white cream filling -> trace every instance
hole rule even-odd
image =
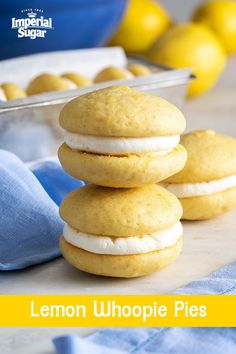
[[[1,87],[0,89],[0,101],[7,101],[7,99],[3,89]]]
[[[86,250],[93,253],[100,254],[121,255],[138,254],[151,252],[160,250],[175,244],[179,238],[183,233],[183,228],[181,222],[175,223],[175,225],[168,229],[163,231],[147,235],[140,237],[136,236],[128,237],[115,237],[101,236],[84,233],[76,230],[72,228],[67,224],[65,225],[63,233],[65,240],[76,247]]]
[[[113,137],[95,136],[78,134],[66,132],[65,135],[65,142],[70,148],[83,151],[90,152],[105,154],[120,155],[124,155],[128,153],[139,153],[156,152],[162,154],[166,154],[173,150],[179,143],[180,139],[179,135],[173,136],[151,137],[145,137],[135,138],[131,137],[127,138],[117,137]]]
[[[236,175],[233,175],[222,179],[199,183],[177,184],[162,184],[165,188],[179,198],[186,198],[190,197],[206,195],[215,193],[223,191],[232,188],[236,187]]]
[[[77,85],[72,81],[66,78],[62,78],[65,83],[67,84],[69,89],[76,89],[77,87]]]

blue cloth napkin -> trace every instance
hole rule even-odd
[[[86,338],[81,338],[74,335],[55,338],[54,343],[57,354],[95,354],[105,353],[114,354],[119,353],[128,354],[153,354],[155,353],[162,354],[231,354],[236,353],[236,328],[108,328],[99,331]],[[213,273],[208,277],[192,282],[185,287],[179,289],[174,292],[176,294],[224,294],[231,295],[236,294],[236,261]]]
[[[0,270],[12,270],[24,268],[28,266],[44,262],[59,256],[59,240],[63,227],[63,223],[58,214],[58,206],[66,194],[72,190],[84,184],[84,182],[78,181],[66,174],[56,159],[36,162],[28,166],[26,165],[12,153],[6,151],[0,150],[0,253]]]
[[[81,186],[85,185],[85,182],[76,179],[67,174],[60,165],[59,161],[56,157],[52,157],[54,158],[38,160],[27,165],[43,187],[44,189],[54,202],[59,206],[64,198],[69,192],[78,188]]]
[[[88,341],[84,340],[77,336],[68,336],[70,335],[62,337],[55,338],[54,343],[56,350],[57,354],[84,354],[82,353],[91,354],[89,353],[96,354],[124,354],[124,352],[114,348],[111,351],[111,348],[100,345],[99,346],[95,344],[91,341]]]

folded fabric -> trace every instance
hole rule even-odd
[[[77,181],[66,174],[56,160],[46,161],[40,161],[31,165],[33,172],[19,159],[13,154],[6,151],[0,150],[0,259],[0,270],[8,270],[21,269],[28,266],[44,262],[54,258],[60,255],[59,246],[59,239],[63,227],[63,223],[59,216],[57,206],[68,192],[84,184],[83,182]]]
[[[115,354],[119,349],[122,353],[151,354],[157,353],[160,354],[221,354],[225,353],[230,354],[236,353],[236,328],[108,328],[99,331],[83,339],[76,336],[67,336],[54,339],[54,343],[56,350],[56,354],[77,354],[106,353],[104,348],[111,354]],[[213,273],[208,277],[192,282],[185,287],[177,290],[173,293],[180,294],[236,294],[236,261]],[[95,345],[92,348],[91,344]]]
[[[84,340],[77,336],[71,336],[67,335],[69,336],[59,337],[54,339],[54,344],[56,349],[56,353],[59,354],[84,354],[82,353],[91,354],[89,353],[96,354],[125,354],[124,352],[119,350],[120,349],[113,349],[107,348],[101,345],[97,345],[91,342],[87,341]]]

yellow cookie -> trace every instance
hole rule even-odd
[[[30,96],[48,92],[52,91],[56,91],[73,89],[77,87],[72,81],[65,78],[63,78],[53,74],[52,74],[45,73],[38,76],[32,80],[29,84],[27,88],[27,94]]]
[[[26,95],[25,91],[20,88],[17,84],[13,83],[5,82],[7,83],[3,83],[0,87],[2,90],[2,94],[4,99],[2,100],[6,100],[8,101],[12,100],[26,97]]]
[[[62,78],[67,79],[71,81],[78,87],[80,87],[92,85],[92,82],[83,76],[77,73],[63,73],[65,74],[61,75]]]
[[[60,215],[66,223],[61,242],[62,253],[67,260],[76,267],[87,272],[101,275],[121,277],[136,277],[156,271],[169,264],[177,257],[180,252],[182,244],[182,226],[180,220],[182,213],[181,205],[176,197],[161,187],[154,184],[134,189],[116,189],[101,187],[93,185],[82,187],[70,193],[63,201],[60,208]]]
[[[65,143],[59,148],[59,158],[66,171],[76,178],[100,185],[119,188],[135,187],[145,184],[158,182],[180,171],[184,166],[187,157],[185,149],[179,143],[179,136],[185,128],[185,120],[182,114],[174,105],[159,97],[140,92],[125,86],[114,86],[83,95],[69,102],[63,109],[60,115],[60,124],[65,130]]]
[[[184,169],[175,175],[170,177],[164,182],[167,189],[178,197],[184,209],[183,217],[185,219],[194,220],[209,219],[217,216],[236,207],[236,140],[232,137],[217,133],[212,130],[203,130],[189,133],[183,136],[180,143],[186,148],[188,155],[188,159]]]
[[[60,243],[61,252],[65,259],[73,266],[85,272],[102,276],[126,278],[131,278],[143,276],[160,270],[174,262],[179,255],[182,249],[182,237],[172,246],[165,248],[161,250],[142,254],[128,255],[123,256],[115,255],[104,255],[92,253],[76,247],[65,241],[64,237],[62,235]]]
[[[135,76],[141,76],[150,75],[152,73],[150,69],[146,66],[142,64],[134,64],[136,63],[128,65],[127,69]]]
[[[182,169],[186,160],[187,156],[185,149],[180,144],[165,156],[154,154],[156,153],[136,154],[130,154],[126,156],[116,156],[97,154],[88,153],[81,151],[77,151],[70,148],[64,143],[58,150],[58,157],[63,167],[67,173],[74,177],[94,184],[116,188],[130,188],[137,187],[144,184],[155,183],[164,179]]]
[[[113,67],[114,66],[109,66],[98,73],[94,79],[94,83],[98,83],[107,81],[118,80],[122,80],[129,79],[133,78],[133,74],[129,71],[123,68]]]

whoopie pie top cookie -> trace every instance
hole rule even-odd
[[[16,99],[23,98],[27,96],[24,90],[20,88],[17,84],[8,82],[4,82],[0,87],[0,88],[2,92],[0,99],[1,99],[4,101],[8,101]]]
[[[29,84],[27,88],[27,94],[30,96],[48,92],[52,91],[56,91],[74,89],[77,87],[76,84],[67,78],[64,78],[57,75],[47,73],[43,73],[33,79]]]
[[[93,81],[95,82],[93,83],[98,83],[107,81],[118,80],[122,80],[131,79],[133,78],[133,74],[128,70],[124,68],[115,67],[113,66],[109,66],[100,71],[95,77]]]
[[[64,106],[60,115],[60,125],[69,132],[74,133],[97,136],[116,137],[141,137],[164,136],[175,136],[181,134],[184,130],[186,125],[184,116],[178,108],[166,100],[159,97],[135,90],[126,86],[115,86],[97,90],[74,99]]]
[[[133,63],[133,64],[128,65],[127,69],[135,76],[143,76],[152,74],[152,71],[146,66],[142,64],[137,63]]]
[[[182,214],[182,209],[181,205],[176,197],[163,188],[154,184],[132,189],[116,189],[89,185],[78,189],[70,193],[63,201],[60,207],[60,214],[62,218],[70,227],[85,233],[98,235],[118,237],[137,236],[141,236],[165,230],[179,222]]]
[[[188,154],[188,158],[184,168],[176,174],[168,178],[166,182],[177,184],[189,183],[208,182],[222,179],[226,177],[236,175],[236,141],[233,137],[218,133],[212,130],[202,130],[191,132],[182,136],[181,143],[186,149]]]
[[[75,87],[80,87],[92,85],[92,82],[88,79],[82,75],[81,75],[77,73],[68,72],[61,75],[61,77],[68,80],[72,82],[77,86]]]

